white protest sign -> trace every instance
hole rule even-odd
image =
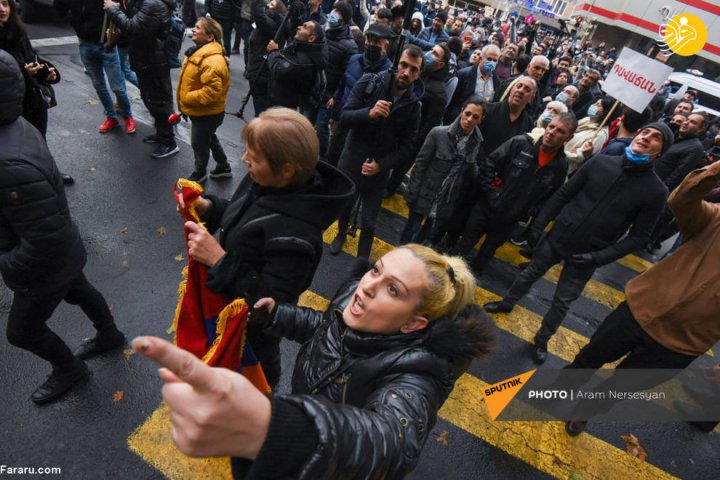
[[[621,52],[603,84],[602,89],[605,93],[615,98],[638,113],[644,110],[669,76],[673,72],[673,68],[639,53],[626,47]]]

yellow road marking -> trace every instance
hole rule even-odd
[[[483,404],[482,391],[488,384],[466,373],[457,381],[454,389],[439,412],[439,416],[454,425],[482,439],[491,445],[517,458],[546,473],[562,479],[572,478],[573,473],[584,480],[597,479],[671,479],[676,478],[649,463],[644,462],[605,442],[586,433],[573,438],[566,434],[563,422],[494,422],[490,420],[486,408]]]
[[[131,450],[171,480],[199,480],[232,479],[229,458],[205,458],[201,459],[188,457],[180,452],[172,441],[170,417],[170,410],[164,402],[155,411],[128,439],[128,445]]]

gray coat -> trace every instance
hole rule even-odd
[[[456,171],[453,167],[466,167],[462,173],[465,183],[474,183],[477,172],[476,158],[480,150],[480,146],[483,140],[480,130],[476,127],[470,135],[464,156],[459,156],[455,147],[455,137],[460,127],[458,118],[452,124],[433,128],[428,135],[417,157],[411,174],[407,197],[407,201],[411,211],[424,215],[428,214],[436,200],[441,201],[438,197],[447,193],[447,189],[443,189],[444,181],[451,179],[452,173]],[[445,196],[444,200],[456,200],[461,192],[457,195]],[[446,205],[452,208],[454,205]]]

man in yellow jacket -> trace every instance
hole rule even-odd
[[[677,251],[629,282],[625,290],[627,301],[620,304],[605,320],[567,368],[597,369],[628,354],[616,368],[649,369],[683,369],[720,340],[720,277],[716,260],[720,257],[720,205],[703,201],[704,197],[720,183],[720,161],[691,172],[671,194],[668,203],[676,218],[683,240]],[[586,422],[572,421],[565,424],[569,435],[576,435],[584,430]],[[638,391],[655,385],[636,385]],[[655,375],[650,382],[657,384]]]
[[[230,80],[227,60],[221,42],[222,38],[222,28],[215,20],[205,17],[200,17],[192,31],[192,39],[195,45],[186,51],[185,58],[178,78],[177,103],[181,113],[188,116],[192,122],[191,141],[195,159],[195,169],[188,179],[201,183],[208,179],[207,167],[211,150],[217,167],[209,173],[211,178],[231,177],[231,169],[226,155],[215,133],[223,121]]]

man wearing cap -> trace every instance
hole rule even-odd
[[[532,248],[536,245],[531,262],[516,278],[502,301],[485,304],[485,309],[492,313],[507,313],[554,264],[565,261],[549,311],[543,319],[541,327],[535,336],[534,362],[541,364],[546,360],[548,341],[560,326],[571,304],[581,293],[597,267],[613,262],[647,244],[654,226],[664,206],[668,191],[653,170],[653,162],[673,144],[673,135],[668,126],[658,121],[647,125],[638,133],[622,156],[594,155],[548,200],[533,223],[528,234],[528,243]],[[537,244],[545,228],[554,219],[554,225],[544,238]]]
[[[379,22],[373,22],[365,32],[365,45],[364,52],[351,56],[346,69],[333,94],[332,103],[331,124],[337,124],[342,109],[355,83],[366,73],[378,74],[388,69],[392,64],[388,57],[389,41],[394,36],[389,26]],[[335,129],[331,138],[327,154],[327,162],[336,166],[347,136],[347,129],[340,126]]]

